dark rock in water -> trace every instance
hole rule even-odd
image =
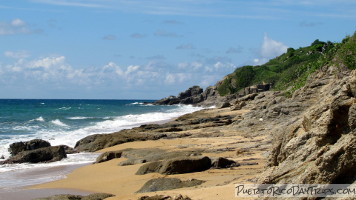
[[[87,196],[75,195],[63,194],[65,195],[55,195],[50,197],[40,198],[34,199],[37,200],[103,200],[109,197],[115,196],[111,194],[101,193],[95,193]]]
[[[177,178],[155,178],[157,179],[152,179],[145,183],[142,188],[138,191],[136,192],[139,193],[152,192],[159,191],[170,190],[179,188],[190,187],[196,186],[201,184],[205,182],[204,181],[195,179],[183,181]]]
[[[67,157],[63,146],[55,146],[51,147],[46,147],[33,150],[25,151],[23,151],[12,157],[2,162],[1,164],[23,163],[32,163],[47,162],[51,162],[58,161],[62,159]]]
[[[0,159],[5,159],[5,156],[3,155],[1,155]]]
[[[25,142],[20,142],[12,143],[9,148],[9,152],[10,152],[12,156],[14,156],[23,151],[33,150],[45,147],[49,147],[51,146],[50,143],[44,140],[39,139],[36,139]]]
[[[190,157],[180,157],[182,158],[177,158],[169,160],[159,161],[148,163],[140,167],[136,174],[141,175],[149,173],[157,172],[161,174],[179,174],[197,172],[204,171],[210,168],[211,166],[211,161],[209,157],[198,157],[194,158]]]
[[[64,150],[65,150],[66,154],[71,154],[80,153],[78,151],[73,148],[66,145],[61,145],[59,146],[63,146]]]
[[[186,196],[179,195],[175,196],[171,197],[173,196],[161,195],[156,195],[154,196],[150,196],[152,197],[147,196],[143,196],[137,199],[140,200],[190,200],[192,199]]]
[[[231,160],[221,157],[217,158],[212,160],[212,168],[217,168],[215,169],[224,168],[235,167],[239,166],[239,164],[232,160]]]
[[[96,163],[99,163],[108,161],[116,158],[120,158],[122,154],[122,151],[109,151],[111,152],[106,152],[101,154],[96,160]]]

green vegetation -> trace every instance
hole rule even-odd
[[[355,69],[356,61],[355,51],[356,49],[356,33],[353,34],[355,35],[346,37],[341,43],[323,42],[324,41],[315,40],[310,46],[297,49],[289,48],[286,53],[269,61],[265,64],[258,66],[246,66],[238,68],[231,74],[225,77],[224,80],[218,83],[217,89],[221,96],[235,93],[244,88],[253,85],[263,83],[271,83],[274,90],[285,91],[287,95],[304,86],[309,75],[323,66],[330,65],[334,65],[340,67],[346,67],[350,69]]]

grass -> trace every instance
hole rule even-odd
[[[220,81],[217,85],[217,89],[220,95],[224,96],[229,94],[233,94],[246,87],[257,84],[266,83],[271,83],[274,90],[284,91],[288,94],[292,94],[296,90],[304,86],[309,75],[323,66],[332,65],[343,67],[344,66],[354,71],[356,63],[356,58],[355,54],[356,48],[356,33],[352,36],[347,36],[341,43],[325,42],[315,40],[310,46],[297,49],[289,48],[286,53],[269,61],[265,64],[257,66],[245,66],[238,68],[232,73],[226,76],[223,81]]]

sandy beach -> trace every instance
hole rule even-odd
[[[202,156],[217,157],[224,157],[235,161],[242,166],[220,169],[211,169],[201,172],[171,175],[164,175],[156,173],[151,173],[143,175],[134,175],[143,164],[139,164],[124,166],[118,166],[118,163],[126,160],[126,158],[120,158],[101,163],[84,166],[76,169],[64,179],[48,183],[32,186],[29,189],[70,189],[86,191],[96,193],[108,193],[116,195],[108,199],[135,199],[146,195],[151,196],[156,194],[175,195],[186,195],[193,199],[236,199],[234,195],[234,184],[241,183],[252,183],[258,174],[262,172],[266,161],[266,148],[269,148],[270,144],[265,136],[248,137],[235,131],[233,125],[221,126],[204,127],[183,131],[178,134],[192,133],[198,137],[163,139],[152,141],[139,141],[126,143],[103,149],[97,152],[103,153],[104,152],[124,150],[129,148],[136,149],[159,149],[163,151],[202,150]],[[202,185],[192,187],[147,193],[135,193],[150,179],[162,177],[178,178],[182,180],[187,180],[196,179],[205,181]],[[247,110],[236,111],[232,112],[228,109],[209,109],[199,113],[208,116],[227,115],[240,116],[247,112]],[[201,136],[200,134],[210,132],[219,132],[219,137]],[[245,151],[239,151],[239,149],[245,149]]]

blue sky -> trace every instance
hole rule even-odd
[[[339,42],[347,35],[351,35],[356,29],[356,0],[191,0],[15,0],[0,0],[0,98],[70,98],[123,99],[156,99],[175,94],[193,85],[199,85],[204,88],[215,83],[238,67],[245,65],[258,65],[285,52],[288,47],[297,48],[308,45],[316,39]]]

